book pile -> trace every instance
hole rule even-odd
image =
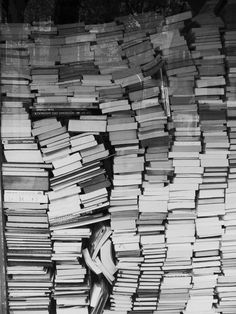
[[[123,43],[121,45],[122,53],[128,62],[129,68],[137,68],[141,69],[144,76],[148,76],[152,75],[156,73],[160,67],[161,61],[159,56],[155,56],[155,52],[154,50],[149,35],[148,37],[142,29],[137,31],[127,32],[124,33]]]
[[[138,196],[141,192],[140,187],[142,179],[142,173],[144,166],[143,151],[139,149],[137,134],[137,123],[134,118],[130,103],[124,98],[119,100],[104,102],[99,105],[103,113],[108,114],[108,118],[107,131],[109,135],[110,142],[116,152],[113,161],[113,187],[110,198],[111,228],[113,230],[112,239],[114,246],[118,272],[116,278],[110,298],[111,304],[111,309],[118,311],[122,310],[127,311],[132,309],[132,297],[136,291],[139,272],[140,256],[139,239],[136,222],[138,217]],[[120,84],[118,77],[114,84]]]
[[[156,94],[148,96],[145,92],[130,105],[135,112],[135,118],[138,124],[138,132],[139,144],[145,151],[145,159],[144,180],[142,184],[143,192],[139,197],[139,218],[137,222],[140,236],[141,251],[143,258],[140,267],[141,273],[139,278],[137,292],[134,301],[133,311],[151,311],[155,310],[157,306],[158,294],[163,272],[162,268],[165,256],[165,240],[164,233],[165,229],[163,223],[167,215],[168,188],[163,185],[168,182],[168,176],[172,169],[172,167],[168,160],[169,137],[167,132],[164,130],[167,123],[167,119],[158,98],[160,90],[156,89]],[[134,97],[134,92],[130,93]],[[160,84],[157,80],[156,85]]]
[[[47,166],[43,165],[43,160],[41,154],[33,137],[21,133],[10,137],[3,138],[4,148],[4,154],[6,162],[2,164],[3,185],[4,193],[4,212],[6,216],[5,234],[7,249],[8,298],[8,302],[10,310],[20,314],[26,311],[32,314],[36,309],[48,313],[52,285],[51,272],[51,258],[52,250],[49,230],[48,213],[48,198],[45,192],[49,188]],[[19,113],[19,120],[21,116]]]
[[[31,97],[29,85],[30,75],[28,67],[29,63],[28,38],[30,31],[29,25],[11,24],[1,26],[1,41],[7,41],[1,44],[1,92],[2,96],[1,111],[1,136],[5,160],[2,164],[3,201],[4,213],[6,217],[5,232],[7,252],[6,262],[8,293],[8,303],[10,312],[21,314],[25,312],[32,313],[40,312],[48,313],[49,309],[52,284],[51,273],[51,255],[52,251],[47,213],[48,209],[48,198],[44,191],[48,191],[49,183],[47,168],[44,163],[31,129],[31,123],[27,109],[31,102]]]
[[[75,66],[74,73],[69,73],[64,66],[59,69],[55,67],[36,68],[32,68],[31,71],[32,82],[30,88],[36,95],[32,108],[31,106],[33,116],[38,118],[51,116],[68,118],[77,116],[86,111],[87,113],[97,108],[98,97],[98,93],[95,92],[95,88],[85,87],[85,88],[81,86],[81,68]],[[75,72],[78,78],[73,77]],[[59,82],[62,76],[64,81]]]
[[[1,72],[1,134],[5,161],[2,166],[6,228],[8,291],[10,313],[48,314],[54,276],[54,287],[52,296],[55,300],[57,314],[86,314],[137,313],[152,314],[235,313],[236,254],[234,236],[235,232],[236,128],[236,98],[235,79],[236,67],[235,30],[227,29],[224,36],[225,56],[222,52],[221,34],[222,20],[214,15],[215,0],[208,2],[195,18],[186,38],[183,34],[185,22],[193,17],[189,11],[166,17],[153,12],[121,17],[110,23],[91,25],[80,23],[54,26],[46,23],[1,25],[0,53],[2,57]],[[108,282],[111,286],[110,310],[105,309],[109,294]],[[107,174],[110,169],[113,187],[108,194],[110,184]],[[113,155],[112,164],[108,164],[109,147]],[[163,61],[167,80],[162,78]],[[55,265],[55,274],[51,272],[52,261]],[[34,120],[30,121],[28,107]],[[109,144],[105,134],[109,134]]]
[[[74,120],[69,120],[68,130],[55,118],[49,118],[35,121],[34,124],[33,134],[38,137],[39,144],[43,153],[43,157],[44,161],[53,165],[52,173],[53,177],[50,180],[50,187],[52,191],[48,191],[49,205],[49,215],[50,229],[52,233],[53,247],[53,252],[52,259],[56,264],[55,284],[53,296],[56,301],[57,309],[57,313],[62,313],[80,310],[87,314],[89,304],[88,300],[89,286],[87,271],[83,261],[82,251],[83,239],[90,238],[91,232],[86,226],[96,222],[109,219],[109,215],[105,215],[104,212],[109,204],[108,199],[108,193],[106,188],[110,184],[105,175],[105,171],[101,166],[101,160],[108,156],[108,151],[105,149],[104,144],[99,144],[92,133],[84,133],[89,131],[94,133],[105,132],[106,128],[106,121],[102,115],[102,119],[92,120],[94,116],[82,116],[88,119]],[[73,132],[72,137],[68,132]],[[50,151],[46,150],[51,147]]]
[[[82,111],[91,112],[98,108],[97,104],[98,100],[98,94],[95,90],[95,86],[82,86],[81,81],[84,75],[94,75],[98,74],[98,70],[94,64],[94,58],[90,58],[87,53],[87,49],[92,55],[94,51],[90,51],[91,40],[95,40],[95,35],[81,30],[85,27],[75,24],[70,24],[66,27],[58,26],[59,36],[55,35],[49,35],[41,32],[37,37],[33,37],[34,41],[30,47],[30,54],[31,76],[32,82],[30,86],[36,97],[32,107],[32,116],[39,118],[48,117],[52,116],[69,118],[81,114]],[[45,51],[41,53],[39,47],[45,47]],[[43,62],[44,58],[47,61]]]
[[[233,313],[235,310],[235,298],[233,292],[235,285],[235,259],[234,238],[233,234],[235,229],[235,199],[236,195],[235,190],[235,169],[235,129],[235,113],[236,97],[234,84],[235,80],[234,67],[235,69],[235,30],[227,30],[224,35],[224,45],[226,56],[227,80],[226,92],[227,114],[227,124],[230,144],[229,151],[229,170],[227,179],[228,187],[226,190],[225,200],[224,231],[221,242],[221,250],[222,254],[221,259],[221,263],[223,275],[218,277],[217,288],[216,287],[220,300],[217,309],[218,312],[227,313]]]
[[[82,249],[83,241],[91,236],[91,232],[89,228],[73,228],[69,229],[60,229],[52,231],[53,250],[52,259],[56,265],[55,277],[54,282],[53,297],[56,302],[56,308],[57,314],[64,313],[75,313],[79,311],[84,314],[88,314],[89,296],[89,292],[90,288],[88,274],[86,267],[82,260]]]
[[[61,122],[60,122],[55,118],[44,118],[46,119],[38,120],[33,122],[33,128],[32,132],[37,138],[42,154],[42,158],[45,163],[51,164],[55,160],[59,158],[67,157],[70,152],[70,141],[69,134],[67,131],[66,127],[62,126]]]
[[[225,200],[225,204],[224,227],[224,232],[222,236],[220,249],[221,251],[221,266],[223,274],[217,278],[217,283],[216,290],[219,297],[219,302],[217,308],[217,313],[233,313],[235,310],[235,295],[234,295],[236,275],[235,270],[235,262],[236,264],[235,255],[235,248],[234,243],[235,243],[233,234],[235,229],[235,200],[236,196],[234,179],[228,178],[228,187],[226,190]]]
[[[101,160],[108,156],[108,152],[105,148],[103,144],[99,144],[93,135],[84,133],[88,129],[92,131],[91,125],[93,125],[95,132],[105,131],[106,127],[106,122],[104,119],[99,121],[89,120],[70,120],[68,128],[70,132],[81,132],[82,134],[70,136],[66,127],[62,126],[61,123],[54,118],[38,120],[34,122],[34,127],[33,132],[38,138],[41,149],[45,155],[45,151],[51,143],[53,151],[49,155],[43,156],[44,162],[52,163],[53,167],[52,172],[53,176],[50,180],[50,188],[55,192],[50,206],[50,220],[51,228],[66,225],[67,221],[71,222],[72,217],[67,210],[66,216],[63,209],[65,205],[60,198],[65,202],[69,201],[66,205],[71,207],[71,215],[77,215],[79,220],[82,213],[88,213],[94,210],[107,206],[107,194],[106,187],[110,186],[105,174],[105,170],[101,168]],[[78,194],[82,191],[85,194],[80,198]],[[64,138],[61,138],[61,132]]]
[[[1,26],[0,30],[1,32],[1,42],[5,42],[7,45],[16,44],[20,41],[24,42],[24,43],[28,41],[30,33],[31,33],[31,28],[29,24],[25,23],[2,23]]]
[[[94,52],[90,50],[91,42],[97,41],[96,40],[96,34],[90,33],[85,30],[80,31],[82,32],[75,32],[67,34],[64,38],[64,42],[59,48],[59,59],[61,64],[79,62],[87,61],[86,62],[95,60],[94,59]]]
[[[226,127],[226,117],[225,106],[221,98],[224,94],[224,89],[225,81],[224,56],[220,54],[222,46],[220,37],[219,28],[222,24],[220,20],[212,14],[212,19],[209,19],[209,14],[202,13],[194,19],[201,27],[192,28],[194,43],[190,45],[196,49],[192,52],[198,71],[198,75],[196,79],[195,96],[198,101],[200,121],[200,125],[202,136],[202,153],[200,157],[201,163],[203,170],[203,180],[199,188],[199,193],[197,201],[196,235],[197,237],[194,248],[193,269],[193,288],[187,309],[187,313],[192,311],[195,306],[200,303],[202,311],[208,310],[210,313],[214,313],[216,300],[215,291],[218,276],[221,272],[220,251],[219,251],[222,232],[222,223],[221,219],[225,213],[225,192],[228,167],[228,162],[227,158],[229,145]]]
[[[127,311],[132,309],[132,296],[136,291],[139,272],[140,257],[139,236],[137,233],[138,203],[138,196],[140,193],[140,186],[142,178],[143,162],[143,157],[139,148],[135,143],[137,142],[136,135],[136,123],[133,117],[129,116],[130,108],[125,115],[108,117],[108,125],[109,135],[112,139],[113,134],[118,133],[120,128],[120,139],[118,144],[114,145],[116,154],[113,163],[113,188],[111,192],[110,205],[109,211],[111,214],[111,227],[113,231],[112,237],[117,263],[118,272],[111,297],[111,306],[113,310],[123,310]],[[133,134],[126,145],[126,133],[128,137]]]
[[[86,29],[92,34],[96,34],[96,42],[91,46],[91,50],[94,51],[94,64],[98,66],[101,75],[110,74],[116,71],[122,70],[128,68],[126,60],[122,60],[121,50],[119,44],[123,39],[123,31],[124,25],[117,25],[114,21],[109,23],[89,25],[86,25]]]
[[[33,313],[37,310],[47,314],[49,309],[51,289],[53,284],[51,270],[51,255],[52,251],[47,213],[48,205],[48,199],[44,191],[36,190],[38,191],[25,190],[19,185],[18,190],[4,190],[4,211],[7,218],[5,229],[6,242],[7,248],[8,302],[10,311],[20,314],[26,312]]]
[[[30,44],[29,44],[30,62],[31,67],[54,67],[56,63],[58,63],[60,59],[59,50],[60,43],[55,40],[56,30],[55,26],[47,26],[40,25],[36,26],[31,26],[31,38],[32,40]]]
[[[193,63],[185,38],[181,35],[179,28],[183,28],[183,22],[178,14],[176,18],[172,17],[167,18],[166,32],[162,33],[159,39],[156,43],[162,50],[163,56],[166,61],[166,72],[169,85],[170,107],[171,116],[172,120],[169,124],[170,131],[173,133],[173,142],[170,151],[168,155],[169,161],[173,163],[174,172],[172,181],[169,185],[168,212],[165,234],[165,238],[167,250],[163,266],[164,276],[161,288],[158,305],[158,313],[165,313],[165,311],[171,311],[176,313],[184,310],[189,299],[189,292],[192,286],[192,266],[193,244],[195,240],[195,204],[196,192],[201,181],[202,168],[200,167],[199,154],[201,148],[199,122],[199,118],[195,102],[193,89],[194,85],[194,76],[196,72],[196,68]],[[176,28],[172,27],[175,23]]]
[[[116,18],[115,20],[124,25],[124,29],[126,33],[136,31],[140,32],[141,31],[144,33],[148,34],[152,34],[154,32],[162,26],[163,19],[163,15],[159,13],[152,11],[148,11],[150,12],[145,12],[134,14],[136,15],[121,16]]]
[[[0,47],[1,63],[1,94],[4,96],[2,100],[4,101],[4,98],[17,101],[18,100],[29,102],[31,97],[30,92],[29,84],[30,76],[28,68],[29,62],[28,38],[30,31],[30,27],[26,24],[2,24],[0,29],[1,35]]]
[[[227,124],[229,136],[230,143],[229,154],[228,159],[229,157],[229,164],[228,185],[229,187],[234,186],[235,177],[236,173],[235,174],[236,167],[235,169],[236,148],[235,144],[236,144],[235,136],[236,126],[235,117],[236,97],[235,80],[236,82],[235,75],[236,51],[235,30],[226,30],[224,37],[224,50],[226,55],[227,81],[226,89],[227,119]]]

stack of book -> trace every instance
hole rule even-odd
[[[110,299],[111,303],[111,308],[116,311],[126,311],[131,310],[133,305],[132,296],[136,292],[139,273],[140,256],[139,239],[136,222],[138,217],[138,195],[141,193],[140,188],[144,163],[143,156],[140,156],[140,151],[136,132],[137,124],[132,114],[131,107],[127,100],[125,100],[103,103],[99,104],[102,109],[105,105],[109,115],[107,129],[111,143],[115,150],[115,154],[113,162],[113,188],[111,192],[109,213],[111,213],[111,227],[113,231],[112,237],[117,263],[117,267],[118,271]]]
[[[110,184],[105,175],[105,171],[101,166],[101,161],[108,156],[108,152],[102,143],[98,143],[95,137],[91,132],[98,134],[106,131],[106,116],[99,120],[97,115],[94,121],[92,116],[83,116],[84,119],[78,120],[69,120],[68,129],[54,118],[43,119],[35,121],[33,132],[38,138],[45,162],[52,163],[52,178],[50,178],[50,187],[52,191],[48,191],[49,205],[49,215],[50,229],[52,233],[53,247],[53,252],[52,259],[56,265],[54,294],[53,295],[56,302],[58,313],[65,313],[62,311],[77,311],[78,309],[87,313],[89,303],[88,299],[89,287],[87,272],[84,262],[82,251],[83,239],[90,238],[91,232],[87,226],[96,222],[109,219],[109,215],[104,214],[109,204],[108,199],[108,193],[106,188]],[[50,152],[46,149],[51,148]]]
[[[168,187],[163,187],[168,181],[168,176],[172,170],[172,166],[168,159],[169,136],[165,129],[167,122],[166,116],[158,97],[158,89],[154,98],[150,98],[143,93],[143,97],[131,103],[131,107],[135,112],[135,118],[138,124],[138,132],[139,144],[145,151],[145,165],[144,180],[142,184],[143,192],[139,197],[139,209],[138,230],[140,236],[141,252],[144,260],[141,263],[141,272],[138,283],[137,293],[135,297],[133,311],[151,311],[155,310],[157,306],[158,294],[163,272],[162,268],[165,255],[165,240],[164,233],[165,229],[163,222],[167,215],[167,205],[169,193]],[[161,84],[157,80],[156,85]]]
[[[138,197],[141,193],[140,187],[142,182],[142,174],[144,167],[143,149],[139,149],[139,142],[137,134],[137,125],[129,101],[122,95],[121,99],[99,103],[100,108],[103,114],[108,114],[108,120],[107,131],[109,135],[110,142],[114,149],[115,155],[113,161],[113,188],[111,192],[109,213],[111,213],[111,227],[113,231],[112,238],[116,257],[118,262],[117,267],[118,271],[110,300],[112,309],[118,311],[126,311],[131,310],[133,306],[133,302],[132,298],[137,289],[140,263],[143,259],[140,255],[139,236],[137,233],[138,203]],[[128,69],[127,72],[122,70],[113,73],[113,79],[115,84],[128,88],[137,82],[135,75],[136,69]]]
[[[154,74],[155,66],[159,60],[156,56],[155,58],[155,53],[149,36],[144,33],[142,29],[138,31],[128,32],[124,33],[124,39],[122,45],[121,43],[122,53],[128,61],[129,67],[140,67],[142,70],[145,76],[149,75]]]
[[[225,200],[225,204],[224,227],[225,227],[224,232],[222,236],[220,249],[221,251],[221,266],[223,274],[220,276],[218,276],[216,290],[219,297],[219,303],[217,307],[217,312],[228,313],[233,313],[235,310],[235,298],[234,294],[236,274],[235,271],[235,262],[236,264],[235,255],[234,238],[233,233],[235,229],[235,202],[236,196],[234,179],[230,178],[230,172],[229,174],[228,183],[228,187],[226,190]]]
[[[136,15],[121,16],[116,18],[116,21],[118,21],[118,23],[122,23],[124,25],[124,29],[126,33],[136,31],[142,31],[143,33],[150,34],[155,33],[157,29],[158,29],[162,26],[163,20],[164,19],[162,14],[152,11],[148,11],[150,12],[145,12],[134,14]]]
[[[91,33],[96,35],[96,43],[90,47],[93,52],[94,50],[94,62],[98,67],[101,74],[110,74],[113,72],[126,69],[128,68],[126,60],[122,60],[121,49],[119,44],[123,39],[123,31],[124,25],[117,25],[114,21],[109,23],[90,25],[86,25],[86,29]]]
[[[30,312],[37,309],[43,311],[48,312],[50,301],[50,295],[52,286],[51,271],[51,258],[52,250],[49,230],[48,213],[48,198],[45,192],[49,189],[48,171],[45,170],[50,167],[43,164],[43,160],[41,154],[33,137],[24,135],[18,134],[18,135],[2,138],[4,146],[4,154],[6,161],[2,165],[3,184],[4,194],[4,202],[3,206],[6,217],[5,231],[7,250],[8,297],[10,311],[16,311],[16,313]]]
[[[31,76],[32,81],[31,86],[31,91],[35,92],[36,97],[32,107],[32,116],[38,118],[54,116],[70,118],[79,115],[85,111],[88,112],[98,108],[97,104],[98,100],[98,94],[95,90],[95,86],[82,86],[81,80],[84,75],[94,75],[98,74],[98,69],[94,63],[94,58],[90,58],[87,53],[87,49],[92,56],[94,51],[90,51],[91,41],[96,39],[95,34],[91,34],[87,31],[85,32],[84,26],[71,24],[64,28],[61,24],[58,29],[59,35],[50,35],[46,32],[40,32],[37,36],[33,36],[33,42],[30,47],[30,54]],[[45,47],[46,52],[40,52],[41,47]]]
[[[194,23],[186,38],[183,34],[185,22],[192,17],[189,11],[166,17],[153,13],[118,18],[115,22],[85,26],[81,23],[54,26],[49,23],[10,25],[2,25],[0,50],[2,58],[1,93],[2,97],[1,118],[1,133],[5,161],[2,168],[6,225],[8,285],[10,311],[16,313],[47,313],[52,285],[51,260],[55,265],[53,296],[56,302],[56,313],[101,314],[108,298],[108,282],[112,285],[109,310],[104,310],[105,314],[129,312],[151,314],[182,313],[234,313],[236,272],[234,241],[235,225],[236,134],[235,43],[235,30],[227,30],[224,39],[226,58],[222,53],[220,30],[223,22],[211,12],[215,4],[214,0],[208,2],[200,14],[193,18]],[[112,191],[108,192],[110,186],[105,165],[109,156],[108,145],[114,157],[112,161]],[[227,101],[223,102],[226,87],[224,58],[227,62]],[[168,85],[161,75],[164,61]],[[90,282],[90,270],[96,274],[94,284]],[[31,129],[28,108],[34,118]],[[110,136],[107,144],[105,133]],[[49,228],[53,243],[52,249]]]
[[[67,34],[64,38],[64,42],[59,48],[59,59],[61,64],[68,63],[81,62],[86,61],[86,62],[95,60],[94,59],[94,52],[90,50],[91,42],[97,41],[96,40],[96,35],[89,32],[85,30],[80,33],[78,33],[80,32]]]
[[[235,84],[235,59],[236,61],[235,52],[235,31],[228,29],[224,35],[224,48],[226,55],[227,80],[226,92],[227,114],[227,123],[230,146],[229,149],[229,170],[227,179],[228,187],[226,190],[225,201],[224,230],[224,234],[222,235],[221,248],[222,255],[221,260],[223,275],[218,277],[217,290],[220,300],[216,311],[224,313],[235,311],[235,299],[233,292],[235,285],[235,260],[234,238],[233,233],[235,229],[235,196],[236,198],[235,187],[236,170],[235,163],[235,125],[236,127],[235,121],[236,91],[234,86]]]
[[[49,310],[51,290],[53,285],[51,267],[51,258],[52,250],[49,230],[49,226],[47,213],[48,205],[48,198],[44,191],[40,190],[24,190],[20,183],[14,190],[9,189],[4,191],[4,211],[6,216],[6,220],[5,232],[7,249],[8,301],[10,311],[21,314],[25,312],[32,313],[37,310],[47,314]]]
[[[29,45],[30,61],[30,65],[33,67],[46,67],[55,66],[55,64],[59,62],[60,58],[59,51],[60,43],[56,42],[56,40],[54,40],[55,36],[55,31],[52,32],[50,31],[51,27],[37,26],[31,28],[31,37],[32,41]]]
[[[156,39],[156,43],[162,51],[163,57],[166,61],[166,71],[169,87],[171,121],[168,126],[173,135],[173,140],[168,157],[173,164],[174,169],[173,178],[169,186],[168,213],[165,234],[166,245],[167,249],[166,256],[163,267],[164,277],[161,287],[161,291],[158,304],[158,313],[163,313],[166,311],[172,311],[176,313],[184,310],[189,299],[189,292],[192,286],[192,266],[193,244],[195,240],[195,204],[196,192],[201,181],[201,175],[203,171],[200,166],[199,155],[201,148],[199,122],[199,118],[194,97],[194,76],[196,73],[196,68],[193,62],[184,36],[180,34],[180,30],[183,26],[183,20],[189,18],[189,15],[180,16],[181,14],[167,18],[166,31],[160,34],[159,40]]]
[[[198,26],[192,29],[192,38],[194,42],[191,44],[192,52],[198,71],[198,75],[195,82],[195,96],[198,102],[199,107],[200,125],[202,136],[202,153],[200,157],[201,163],[203,170],[203,180],[200,185],[197,203],[196,233],[197,239],[194,247],[193,270],[193,288],[187,309],[187,313],[190,313],[196,305],[200,303],[202,311],[207,310],[213,314],[216,301],[215,290],[217,279],[216,275],[221,273],[220,251],[219,251],[222,232],[223,231],[221,219],[225,213],[225,188],[228,186],[226,181],[228,168],[228,162],[227,157],[229,144],[226,127],[226,115],[224,102],[221,98],[224,94],[224,88],[225,82],[224,55],[221,55],[222,46],[220,37],[219,28],[222,24],[221,20],[210,13],[211,19],[204,12],[197,15],[194,19]]]
[[[70,229],[63,229],[53,230],[52,233],[53,249],[52,260],[56,265],[54,284],[53,297],[56,302],[56,308],[57,314],[64,313],[75,313],[79,311],[84,314],[88,313],[90,283],[87,269],[82,258],[82,246],[84,240],[90,237],[91,233],[90,228],[72,228]],[[62,198],[58,200],[62,202]]]
[[[144,76],[155,75],[158,71],[162,65],[162,63],[159,52],[154,50],[151,41],[151,36],[160,30],[163,22],[163,16],[157,13],[153,12],[145,12],[147,13],[137,14],[134,16],[125,16],[117,18],[118,21],[124,24],[124,35],[123,42],[121,46],[123,54],[131,67],[141,68]]]
[[[63,198],[64,201],[68,201],[67,206],[71,205],[71,215],[81,216],[82,212],[87,213],[107,205],[107,194],[106,187],[110,186],[105,174],[105,170],[101,168],[101,160],[108,156],[108,152],[105,148],[103,144],[99,144],[92,134],[83,134],[87,129],[92,130],[90,125],[98,124],[95,128],[95,132],[105,131],[106,127],[106,121],[82,120],[70,120],[68,128],[70,132],[83,133],[79,135],[69,136],[67,128],[62,126],[56,119],[52,118],[35,121],[33,133],[38,137],[41,150],[44,151],[44,145],[50,145],[44,141],[52,142],[56,136],[61,137],[61,135],[55,135],[54,133],[62,132],[63,139],[56,140],[54,144],[58,142],[58,145],[52,145],[53,152],[49,155],[43,157],[46,162],[52,163],[53,167],[52,172],[53,176],[50,180],[50,187],[54,192],[55,201],[53,198],[50,207],[51,228],[57,228],[58,224],[63,225],[72,220],[70,215],[65,215],[64,220],[59,218],[65,214],[63,209],[65,204],[60,200],[58,204],[58,199]],[[86,194],[81,198],[77,195],[81,192]],[[67,200],[66,197],[71,198]],[[60,206],[61,210],[58,209]]]
[[[1,42],[4,42],[11,45],[12,44],[16,44],[18,40],[19,41],[23,41],[25,45],[28,40],[31,32],[31,27],[29,24],[25,23],[2,23],[1,26]]]
[[[66,127],[62,126],[61,122],[60,122],[55,118],[44,118],[46,119],[38,120],[33,122],[33,133],[37,138],[41,149],[43,161],[50,164],[55,160],[59,158],[67,157],[70,152],[70,141],[69,134],[67,131]]]
[[[37,312],[49,313],[50,297],[52,285],[51,262],[52,249],[49,230],[48,215],[48,198],[45,192],[49,186],[47,167],[43,162],[42,156],[32,132],[30,119],[27,110],[31,102],[32,97],[29,86],[30,75],[28,66],[29,62],[28,39],[30,32],[30,27],[25,24],[1,25],[1,41],[7,41],[1,44],[1,101],[1,133],[3,148],[3,153],[5,160],[2,164],[3,206],[6,219],[5,232],[7,252],[6,261],[8,293],[8,303],[10,312],[19,313],[35,313]]]
[[[92,112],[97,109],[98,95],[95,91],[95,88],[85,87],[81,87],[81,79],[82,77],[80,68],[76,67],[74,71],[79,78],[75,78],[72,74],[66,72],[67,67],[62,66],[59,71],[59,69],[55,67],[35,68],[30,69],[32,78],[31,89],[36,95],[32,108],[32,116],[37,118],[52,117],[58,117],[71,118],[79,115],[84,112]],[[61,76],[63,76],[63,81],[61,81]]]
[[[171,76],[179,74],[191,72],[195,71],[191,60],[189,51],[186,45],[186,42],[184,37],[180,35],[180,31],[184,28],[184,21],[191,18],[191,12],[187,11],[187,12],[167,17],[165,21],[166,25],[161,28],[159,32],[151,34],[150,37],[153,47],[155,51],[160,51],[164,60],[166,64],[166,72],[168,76]],[[184,86],[180,80],[179,83],[179,89],[186,85],[186,81]],[[172,86],[170,81],[169,87],[171,90]]]
[[[29,63],[29,56],[28,43],[27,39],[29,35],[30,31],[29,26],[24,24],[20,25],[10,24],[1,25],[1,42],[0,46],[1,62],[1,93],[4,97],[2,98],[3,102],[5,96],[8,99],[15,100],[19,100],[29,102],[31,97],[29,85],[30,75],[28,67]]]

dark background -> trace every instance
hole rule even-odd
[[[194,13],[198,12],[206,0],[128,0],[2,0],[3,7],[5,11],[5,21],[10,22],[26,22],[30,23],[35,20],[42,20],[46,17],[51,16],[55,23],[58,24],[71,23],[80,21],[88,24],[95,23],[100,23],[112,21],[116,16],[139,13],[152,10],[161,11],[165,11],[167,15],[178,13],[184,10],[187,6],[191,7]]]

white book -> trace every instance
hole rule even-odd
[[[13,202],[28,203],[48,203],[48,196],[41,191],[30,191],[12,190],[4,190],[4,202],[9,202],[9,203]]]
[[[13,162],[32,163],[43,163],[43,159],[40,151],[38,150],[5,150],[4,153],[7,162]]]
[[[97,120],[69,120],[68,131],[71,132],[106,132],[107,125],[107,121]]]
[[[81,188],[80,187],[76,185],[72,185],[71,187],[62,190],[56,191],[50,191],[47,193],[50,201],[51,201],[66,197],[78,194],[81,192]]]
[[[70,172],[75,171],[82,167],[82,163],[79,161],[77,161],[69,164],[56,169],[52,170],[54,176],[59,176]]]
[[[69,164],[80,161],[81,159],[81,157],[79,153],[75,153],[75,154],[70,155],[66,157],[53,161],[52,163],[55,169],[63,167],[68,165]]]

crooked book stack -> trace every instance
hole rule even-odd
[[[235,25],[231,25],[232,29],[227,27],[224,36],[223,42],[226,61],[226,93],[227,115],[227,124],[229,139],[229,153],[228,157],[229,161],[229,170],[227,179],[228,187],[226,190],[225,198],[224,233],[222,236],[221,248],[222,256],[222,266],[223,276],[218,277],[217,291],[219,295],[220,299],[218,308],[218,312],[227,313],[227,312],[232,313],[235,309],[234,303],[235,299],[233,292],[235,284],[235,274],[234,270],[235,266],[235,259],[234,238],[233,233],[235,229],[235,203],[234,201],[236,196],[235,191],[235,180],[236,176],[235,159],[236,156],[235,136],[236,127],[235,120],[236,92],[235,87],[235,64],[236,58]]]
[[[225,81],[224,56],[222,53],[222,47],[219,29],[222,25],[222,21],[212,13],[209,20],[209,13],[205,13],[204,11],[194,19],[196,26],[192,30],[194,43],[190,45],[194,49],[192,53],[198,70],[198,75],[195,82],[195,96],[199,106],[200,125],[202,136],[202,152],[200,156],[201,166],[203,169],[203,180],[200,186],[197,202],[196,234],[197,240],[194,247],[193,282],[193,290],[187,311],[191,309],[203,301],[201,308],[208,308],[209,312],[214,313],[216,300],[215,291],[217,284],[217,278],[221,273],[220,253],[223,219],[225,212],[225,189],[227,186],[227,180],[228,162],[227,158],[229,145],[226,127],[226,116],[225,105],[223,100]],[[193,293],[198,291],[198,295]]]
[[[161,283],[159,300],[157,313],[165,313],[166,311],[176,313],[184,310],[189,299],[189,294],[192,287],[192,266],[193,244],[195,240],[195,226],[194,222],[195,214],[195,201],[196,193],[201,177],[202,170],[199,163],[200,140],[199,119],[195,102],[193,90],[196,68],[191,57],[185,38],[181,33],[184,26],[184,21],[192,17],[187,14],[180,14],[166,19],[166,30],[162,32],[158,38],[153,38],[156,45],[160,47],[166,62],[166,71],[169,88],[170,113],[171,119],[168,125],[172,137],[172,141],[168,155],[169,162],[173,169],[173,175],[170,179],[167,209],[168,213],[165,228],[166,256],[163,265],[163,280]]]

